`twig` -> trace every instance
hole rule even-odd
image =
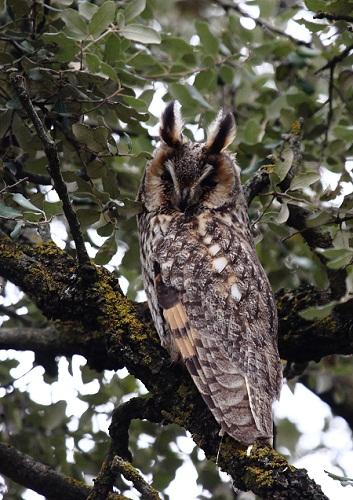
[[[330,126],[332,122],[333,116],[333,101],[334,79],[334,75],[335,69],[337,64],[346,58],[353,49],[353,43],[345,48],[341,53],[330,60],[322,67],[318,69],[315,73],[316,74],[327,69],[330,70],[328,90],[328,100],[329,108],[327,116],[327,124],[325,132],[325,136],[323,146],[326,147],[328,142],[328,137]]]
[[[311,43],[300,40],[281,30],[269,24],[265,21],[260,18],[256,18],[252,16],[242,9],[239,5],[231,3],[226,2],[221,0],[215,0],[215,3],[222,7],[226,11],[233,10],[237,12],[242,16],[253,20],[257,25],[266,30],[272,34],[281,36],[286,38],[292,42],[298,45],[302,45],[307,47],[311,47]]]
[[[111,99],[120,93],[122,89],[120,85],[119,85],[118,89],[115,91],[110,95],[98,101],[98,103],[93,107],[86,111],[85,110],[85,114],[88,114],[96,110],[103,105],[107,103],[109,104],[113,104],[110,101]]]
[[[353,23],[353,16],[338,14],[332,14],[324,12],[319,12],[318,14],[314,15],[314,19],[326,19],[332,21],[345,21],[351,23]]]
[[[112,465],[112,469],[113,473],[119,472],[128,480],[133,482],[134,486],[141,494],[142,500],[160,500],[160,497],[158,493],[152,486],[147,483],[136,469],[128,462],[124,460],[120,457],[116,455],[113,460]]]
[[[269,183],[269,174],[266,164],[257,171],[255,173],[246,183],[243,187],[243,192],[249,206],[253,199],[259,194],[266,188],[268,187]]]
[[[254,227],[258,224],[267,211],[271,206],[273,202],[274,201],[276,196],[274,195],[272,195],[272,197],[268,203],[263,209],[260,215],[254,220],[252,222],[251,226]]]
[[[283,134],[283,143],[281,147],[281,152],[283,152],[285,148],[289,148],[293,153],[293,158],[291,167],[284,180],[279,185],[282,190],[285,190],[289,188],[291,181],[296,174],[301,163],[302,158],[301,149],[302,127],[302,119],[293,122],[289,133]],[[246,182],[243,187],[243,191],[248,205],[250,205],[253,199],[267,187],[270,185],[270,180],[269,165],[264,165],[255,173],[253,177]]]
[[[328,248],[332,247],[332,239],[328,232],[323,232],[321,228],[313,227],[307,227],[306,221],[311,213],[306,209],[292,204],[288,204],[289,212],[289,217],[286,224],[299,232],[311,250],[319,259],[326,268],[327,259],[321,253],[317,252],[317,248]],[[293,152],[293,158],[292,165],[286,177],[279,185],[281,189],[285,190],[289,188],[292,179],[301,166],[303,161],[301,149],[301,137],[302,135],[301,122],[296,121],[292,126],[289,134],[285,134],[282,149],[286,146],[290,148]],[[327,273],[332,294],[332,298],[337,299],[343,296],[346,290],[346,271],[342,269],[335,270],[327,268]],[[244,189],[249,204],[256,195],[263,191],[266,186],[266,176],[264,172],[258,177],[255,176],[245,184]],[[294,198],[286,193],[266,193],[273,196],[273,197],[260,215],[253,223],[253,226],[260,221],[266,211],[272,203],[275,197],[286,197],[292,199]],[[267,173],[267,185],[270,185],[270,175]]]
[[[19,451],[12,446],[0,443],[0,472],[4,475],[16,482],[39,493],[52,500],[85,500],[90,491],[89,486],[77,480],[60,474],[50,467],[34,460],[32,457]],[[108,497],[109,500],[120,500],[127,499],[125,496],[113,494]]]
[[[92,266],[86,249],[80,226],[80,223],[70,201],[68,194],[67,187],[63,179],[60,169],[60,161],[56,144],[47,130],[44,124],[40,119],[32,103],[27,91],[25,84],[25,80],[22,75],[12,74],[11,81],[22,104],[32,122],[43,145],[48,161],[48,168],[50,175],[53,179],[54,187],[63,204],[63,209],[67,220],[75,243],[78,262],[81,268],[87,268]]]
[[[325,136],[323,146],[323,150],[327,145],[328,141],[328,137],[331,124],[333,117],[333,99],[334,81],[334,77],[335,65],[331,65],[330,68],[329,84],[328,91],[328,101],[329,107],[327,115],[326,125]]]
[[[317,74],[329,68],[334,67],[340,62],[344,60],[350,53],[353,49],[353,44],[352,44],[348,46],[341,52],[341,53],[331,59],[323,66],[316,71],[315,74]]]
[[[311,214],[310,210],[294,205],[288,204],[289,212],[290,214],[287,223],[289,226],[301,232],[302,237],[312,251],[319,259],[326,268],[332,294],[332,298],[338,299],[344,295],[346,290],[346,269],[339,269],[335,270],[326,267],[327,260],[321,253],[317,252],[317,248],[323,248],[325,249],[333,247],[332,239],[329,232],[323,232],[321,228],[317,227],[307,227],[306,222]]]
[[[28,171],[24,169],[22,162],[23,158],[24,159],[24,155],[23,157],[18,159],[13,163],[15,163],[16,171],[16,176],[21,176],[26,177],[28,181],[34,183],[34,184],[47,185],[51,185],[52,181],[50,177],[45,175],[33,173]]]
[[[5,186],[4,188],[0,190],[0,195],[25,181],[29,179],[27,178],[23,178],[10,185]]]

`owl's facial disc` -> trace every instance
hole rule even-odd
[[[197,169],[192,169],[188,175],[182,172],[178,171],[178,165],[171,160],[167,160],[164,167],[165,171],[164,179],[167,184],[167,188],[170,194],[170,200],[175,208],[183,212],[199,203],[205,187],[204,184],[208,182],[208,178],[215,167],[210,164],[203,165],[201,172],[198,172]],[[197,173],[195,178],[196,171]]]

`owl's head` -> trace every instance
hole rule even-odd
[[[224,151],[235,138],[235,123],[232,113],[220,113],[217,119],[211,126],[205,143],[195,143],[185,140],[182,134],[182,121],[179,102],[173,101],[165,109],[161,118],[160,130],[161,146],[156,150],[153,160],[147,165],[140,198],[148,211],[161,210],[175,210],[191,214],[203,208],[217,209],[232,204],[240,188],[240,181],[238,168],[230,156]]]

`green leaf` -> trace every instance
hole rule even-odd
[[[207,109],[212,110],[212,108],[199,91],[195,87],[188,84],[173,83],[169,85],[169,90],[173,96],[180,101],[182,105],[190,108],[194,110],[195,104],[200,105]]]
[[[61,11],[61,17],[65,23],[67,27],[73,34],[77,35],[78,39],[83,39],[88,33],[86,20],[79,14],[77,10],[69,8]]]
[[[22,213],[15,209],[4,204],[0,202],[0,217],[8,218],[11,219],[22,216]]]
[[[289,210],[287,204],[288,203],[282,203],[280,211],[277,216],[276,221],[278,224],[282,224],[286,222],[288,220],[289,214]]]
[[[11,193],[11,195],[14,201],[19,205],[24,208],[37,213],[43,213],[43,211],[33,204],[26,198],[20,193]]]
[[[327,6],[327,0],[305,0],[305,4],[309,10],[316,11],[325,11]]]
[[[75,136],[78,140],[84,144],[91,150],[97,152],[101,152],[106,151],[107,147],[107,143],[110,130],[103,126],[91,127],[87,125],[80,123],[76,123],[72,125],[72,129]]]
[[[243,132],[243,141],[247,144],[253,145],[256,144],[261,141],[263,134],[263,128],[260,123],[258,119],[252,118],[250,118],[246,123]]]
[[[353,248],[334,248],[324,249],[318,248],[317,251],[323,255],[328,259],[327,267],[331,269],[338,269],[343,268],[347,266],[352,263],[353,257]]]
[[[276,176],[277,184],[284,180],[293,164],[294,154],[290,147],[286,146],[281,153],[280,157],[276,158],[275,164],[272,171]]]
[[[43,203],[43,209],[47,217],[47,218],[59,215],[63,213],[63,208],[62,203],[61,201],[53,202],[49,202],[45,200]]]
[[[353,249],[351,248],[326,248],[328,249],[317,248],[317,251],[324,256],[329,259],[335,259],[339,257],[349,256],[353,256]]]
[[[149,27],[142,25],[135,25],[131,24],[126,26],[119,29],[119,33],[126,39],[138,42],[145,44],[161,44],[161,38],[159,33],[153,29]]]
[[[116,9],[116,3],[112,1],[107,1],[102,4],[92,18],[89,25],[89,33],[94,37],[99,36],[110,24],[114,22]]]
[[[43,424],[47,431],[52,431],[59,426],[63,424],[66,419],[66,401],[59,401],[53,404],[46,408],[45,416],[41,419],[41,423]]]
[[[183,39],[178,37],[169,36],[164,38],[162,44],[165,49],[173,56],[179,58],[187,54],[192,54],[194,50],[192,46]]]
[[[117,251],[117,247],[115,231],[114,231],[112,235],[105,241],[98,251],[95,257],[95,263],[98,265],[104,265],[108,263],[115,254]]]
[[[10,234],[10,237],[14,240],[18,239],[18,238],[22,232],[22,230],[25,226],[25,222],[23,221],[18,221],[15,227]]]
[[[56,54],[55,59],[61,62],[67,62],[72,61],[77,52],[78,52],[79,48],[75,39],[68,36],[62,32],[56,33],[43,33],[43,39],[49,44],[53,43],[57,46],[57,50]]]
[[[342,126],[340,125],[333,128],[333,132],[338,139],[341,139],[348,142],[352,142],[353,140],[353,126],[349,125],[350,126]]]
[[[305,309],[301,311],[298,312],[299,316],[300,316],[306,320],[311,321],[319,320],[323,319],[331,314],[332,310],[337,303],[336,301],[333,301],[329,303],[324,305],[316,306],[312,306]]]
[[[197,89],[201,91],[208,89],[213,86],[216,82],[217,80],[216,73],[213,69],[209,69],[199,72],[196,77],[194,84]]]
[[[87,1],[84,1],[79,3],[78,8],[80,15],[84,17],[85,19],[90,20],[95,13],[97,12],[98,8],[98,6],[94,4]]]
[[[232,84],[234,77],[235,74],[234,69],[227,65],[223,65],[220,69],[219,74],[220,77],[224,83],[228,84]]]
[[[290,189],[291,191],[298,190],[302,189],[309,186],[320,179],[320,174],[319,174],[315,172],[308,172],[306,173],[300,174],[294,177],[291,182]]]
[[[99,377],[98,372],[92,369],[86,364],[87,365],[81,366],[81,374],[82,382],[85,384],[92,382],[92,381],[97,379]]]
[[[260,8],[260,15],[262,18],[266,18],[270,17],[275,13],[277,12],[278,6],[278,0],[258,0],[258,4]]]
[[[214,55],[218,54],[219,48],[219,44],[218,40],[211,32],[209,28],[209,24],[204,21],[196,21],[195,25],[197,32],[198,36],[199,36],[202,48],[206,54]]]
[[[132,20],[138,16],[145,10],[146,6],[146,0],[132,0],[132,1],[128,3],[125,9],[125,19],[128,24],[131,20]]]
[[[340,482],[342,486],[346,486],[349,485],[353,486],[353,478],[349,478],[344,476],[341,476],[337,475],[325,470],[325,473],[328,474],[329,477]]]

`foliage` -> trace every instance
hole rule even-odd
[[[0,2],[0,216],[1,228],[15,240],[37,242],[54,236],[59,230],[63,236],[59,243],[74,255],[72,239],[63,215],[63,204],[52,187],[45,151],[32,122],[24,110],[12,82],[13,75],[23,75],[30,98],[40,118],[58,146],[62,174],[88,246],[97,265],[117,265],[116,252],[122,260],[118,273],[127,280],[129,298],[141,297],[135,218],[139,208],[134,199],[141,175],[157,141],[157,122],[164,103],[176,98],[181,102],[188,138],[200,140],[222,105],[235,113],[238,129],[234,146],[245,183],[262,166],[270,176],[270,185],[255,199],[250,208],[259,255],[275,290],[307,283],[322,289],[329,285],[330,271],[345,270],[346,293],[328,304],[306,309],[301,315],[307,320],[327,317],[337,302],[348,300],[353,288],[352,202],[353,110],[353,42],[352,29],[353,2],[344,0],[307,0],[300,2],[267,0],[232,2],[198,0],[191,2],[169,0],[89,1],[62,0],[58,1],[4,0]],[[14,389],[12,373],[16,362],[10,359],[1,363],[0,380],[3,386],[1,439],[78,479],[96,477],[108,447],[108,438],[97,423],[101,414],[111,415],[112,408],[132,395],[144,392],[140,383],[128,375],[93,374],[86,366],[81,367],[82,388],[93,380],[100,382],[94,394],[77,393],[86,408],[81,415],[68,415],[65,402],[61,400],[50,406],[38,405],[26,390]],[[136,467],[152,478],[155,488],[164,492],[184,459],[176,441],[185,431],[175,426],[161,428],[148,422],[135,421],[129,436]],[[311,213],[305,222],[309,228],[324,230],[331,238],[332,248],[308,248],[304,233],[294,231],[290,219],[290,206],[305,208]],[[43,326],[48,322],[25,294],[7,311],[4,326]],[[203,486],[216,499],[232,498],[232,492],[220,482],[216,468],[200,459],[197,448],[190,454]],[[295,162],[293,151],[285,146],[284,135],[302,119],[301,147],[304,160],[289,182],[287,175]],[[309,386],[315,390],[323,370],[333,384],[342,364],[338,357],[329,368],[314,368]],[[36,357],[36,363],[47,367],[46,382],[52,384],[56,379],[55,365]],[[23,488],[9,482],[9,494],[19,499]],[[286,446],[294,453],[297,438],[290,435]],[[120,479],[118,485],[122,493],[131,487]],[[151,446],[143,447],[142,433]],[[350,370],[345,375],[353,386]]]

